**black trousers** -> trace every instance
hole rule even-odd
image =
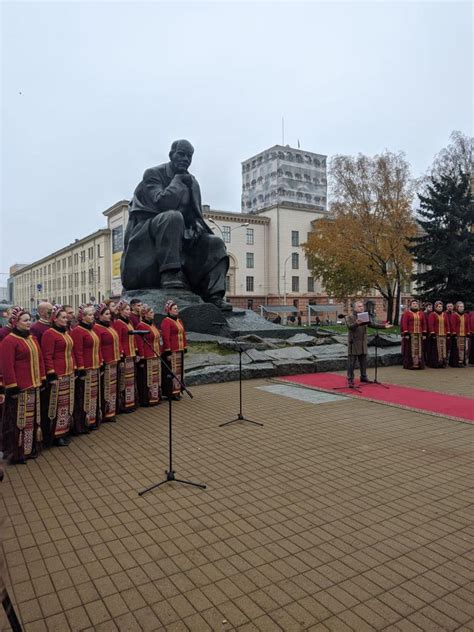
[[[361,354],[357,355],[349,354],[348,356],[347,373],[347,377],[349,381],[354,381],[354,371],[358,360],[360,369],[360,374],[363,379],[367,378],[367,354]]]

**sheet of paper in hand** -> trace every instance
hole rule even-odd
[[[358,320],[363,322],[364,323],[368,323],[370,322],[369,313],[367,312],[362,312],[357,314],[357,318]]]

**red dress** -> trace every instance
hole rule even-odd
[[[474,311],[469,312],[468,328],[469,326],[469,363],[474,365]]]
[[[458,312],[454,312],[451,316],[450,322],[451,336],[451,345],[449,357],[449,365],[455,367],[462,367],[466,365],[468,360],[468,347],[469,323],[469,317],[467,313],[459,314]]]
[[[0,342],[12,331],[12,327],[8,325],[6,325],[0,328]]]
[[[137,384],[140,401],[140,405],[145,406],[152,406],[158,404],[161,398],[161,363],[160,359],[161,351],[161,337],[160,332],[152,321],[141,321],[136,328],[147,332],[144,337],[136,336],[139,349],[139,354],[141,358],[137,372]]]
[[[118,411],[118,364],[121,355],[119,335],[112,325],[100,323],[96,323],[93,328],[94,332],[98,335],[104,364],[104,368],[101,383],[102,420],[107,421],[113,420]]]
[[[45,443],[49,443],[54,439],[58,439],[70,433],[74,405],[75,379],[76,366],[73,351],[73,340],[66,328],[58,328],[53,325],[42,336],[41,345],[47,378],[49,383],[46,395],[46,405],[42,420],[43,435]]]
[[[138,346],[134,335],[130,335],[129,332],[133,331],[133,326],[129,320],[119,316],[112,324],[119,336],[121,356],[121,361],[119,367],[119,400],[120,412],[133,412],[136,407],[136,358]]]
[[[443,368],[447,366],[448,353],[447,346],[447,339],[450,334],[449,320],[445,312],[441,313],[434,311],[429,315],[428,322],[428,332],[429,336],[428,340],[427,361],[427,365],[433,368]]]
[[[186,332],[182,320],[168,316],[162,320],[160,325],[163,341],[163,353],[165,361],[169,364],[173,373],[179,377],[182,383],[184,379],[184,354],[187,350]],[[163,392],[168,396],[178,397],[183,389],[180,384],[176,379],[172,379],[165,366],[163,373],[163,380],[162,384]]]
[[[36,455],[36,449],[42,439],[41,426],[40,388],[45,380],[45,369],[40,347],[36,338],[28,333],[14,329],[0,344],[0,373],[2,374],[6,393],[6,399],[4,408],[2,436],[0,438],[0,446],[8,459],[13,463],[21,462]]]
[[[403,366],[406,369],[424,369],[424,365],[423,344],[426,337],[426,327],[425,318],[423,312],[410,310],[405,311],[402,316],[400,324],[400,329],[402,336],[402,344]]]
[[[75,434],[82,434],[98,427],[101,419],[100,386],[100,376],[99,372],[102,361],[99,338],[93,330],[93,325],[81,323],[72,330],[70,334],[74,342],[73,350],[79,376],[76,385],[75,393],[74,422],[73,426]]]

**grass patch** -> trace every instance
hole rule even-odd
[[[235,353],[235,351],[221,347],[217,343],[213,342],[188,342],[188,353],[193,354],[198,354],[215,353],[219,355],[229,355]]]

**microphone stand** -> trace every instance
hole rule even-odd
[[[381,386],[388,390],[389,386],[386,385],[377,380],[378,370],[378,349],[379,335],[377,329],[375,329],[375,357],[374,378],[373,383]]]
[[[245,417],[243,414],[242,389],[242,354],[245,353],[252,360],[251,356],[235,341],[233,342],[239,353],[239,411],[236,417],[230,420],[223,423],[219,424],[219,428],[220,427],[226,426],[234,423],[238,421],[245,421],[254,425],[263,426],[264,424],[260,422],[257,422]]]
[[[171,388],[172,380],[176,379],[182,388],[192,400],[193,395],[182,381],[172,370],[170,365],[159,355],[156,352],[148,341],[144,335],[143,337],[143,341],[152,351],[167,371],[167,377],[170,382],[170,394],[168,398],[168,423],[169,445],[169,469],[165,470],[166,478],[159,482],[154,484],[139,492],[138,495],[141,496],[148,492],[169,482],[175,482],[192,486],[197,487],[202,489],[206,489],[206,485],[189,481],[176,478],[173,468],[173,458],[172,405]]]

